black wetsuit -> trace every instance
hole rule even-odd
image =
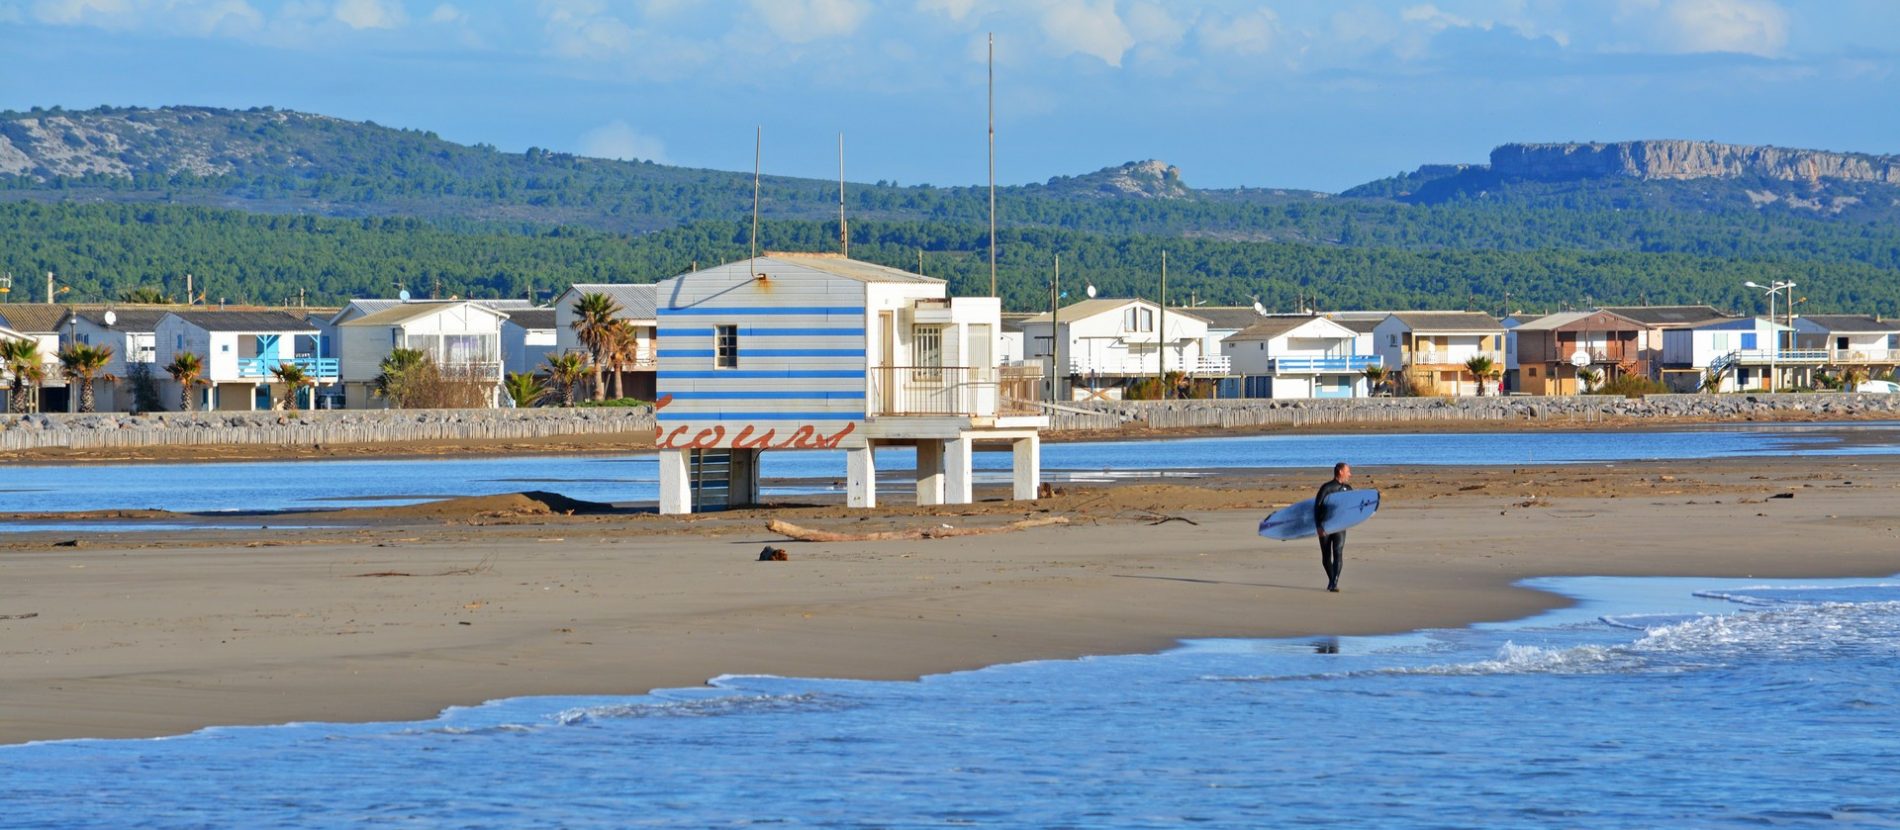
[[[1322,565],[1328,577],[1328,591],[1337,591],[1338,580],[1343,570],[1343,551],[1345,540],[1345,530],[1327,534],[1322,533],[1319,537]],[[1326,497],[1335,493],[1353,490],[1350,485],[1335,479],[1327,482],[1320,487],[1315,499],[1315,517],[1317,526],[1323,529],[1329,517],[1325,501]]]

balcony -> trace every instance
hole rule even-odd
[[[1462,369],[1465,363],[1472,358],[1480,356],[1490,359],[1496,367],[1501,368],[1506,365],[1506,356],[1500,351],[1478,350],[1427,351],[1418,350],[1403,355],[1408,366],[1412,368],[1425,368]]]
[[[292,363],[302,368],[307,375],[313,378],[336,378],[339,374],[339,360],[335,358],[324,358],[314,357],[276,358],[249,357],[237,359],[238,378],[249,379],[267,379],[273,377],[272,370],[285,363]]]
[[[920,416],[985,417],[1041,414],[1035,402],[1041,395],[1041,370],[1033,366],[986,367],[885,366],[869,369],[869,379],[872,387],[871,414],[881,416]]]
[[[1131,376],[1138,377],[1155,375],[1159,369],[1158,361],[1152,355],[1104,358],[1073,358],[1070,363],[1069,376]],[[1193,357],[1178,359],[1171,356],[1167,366],[1168,372],[1185,372],[1194,376],[1224,376],[1231,373],[1231,359],[1226,356]]]
[[[1359,373],[1369,366],[1383,367],[1383,357],[1376,355],[1356,355],[1329,355],[1272,358],[1268,367],[1271,374],[1346,374]]]

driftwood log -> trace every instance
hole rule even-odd
[[[1069,524],[1068,517],[1055,516],[1026,519],[1000,526],[971,528],[938,527],[859,533],[842,533],[808,528],[778,519],[768,520],[767,527],[770,531],[799,541],[814,542],[847,542],[933,539],[1010,532],[1039,527]]]

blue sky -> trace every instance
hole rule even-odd
[[[837,132],[845,131],[852,180],[966,185],[984,182],[984,36],[996,33],[999,180],[1019,184],[1150,157],[1178,164],[1190,185],[1300,187],[1333,191],[1430,162],[1480,161],[1499,142],[1684,138],[1874,152],[1900,152],[1900,3],[1887,0],[1517,0],[1184,2],[1141,0],[0,0],[0,27],[10,52],[0,69],[0,107],[193,104],[236,107],[268,105],[432,130],[451,140],[521,150],[530,146],[726,169],[750,168],[753,125],[764,125],[767,172],[835,177]]]

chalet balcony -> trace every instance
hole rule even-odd
[[[1135,377],[1154,376],[1159,370],[1159,362],[1152,356],[1131,357],[1118,358],[1075,358],[1071,360],[1068,375],[1073,376]],[[1169,372],[1185,372],[1194,376],[1225,376],[1231,374],[1231,358],[1224,356],[1206,356],[1181,360],[1170,359],[1167,368]]]
[[[1343,374],[1358,373],[1369,367],[1383,367],[1383,358],[1378,355],[1330,355],[1296,356],[1273,358],[1268,365],[1271,374]]]
[[[1423,368],[1462,369],[1465,363],[1473,357],[1482,356],[1490,359],[1495,366],[1500,368],[1506,365],[1506,357],[1503,352],[1486,350],[1420,351],[1407,352],[1403,356],[1407,365],[1413,368]]]
[[[289,358],[274,358],[250,357],[237,359],[237,373],[239,378],[264,380],[274,377],[272,370],[286,363],[292,363],[303,369],[306,375],[320,379],[336,379],[339,374],[339,360],[335,358],[303,357]]]
[[[1041,414],[1036,402],[1041,394],[1041,369],[1033,366],[974,367],[923,366],[885,366],[872,368],[868,373],[872,391],[870,414],[877,416],[990,417]]]

